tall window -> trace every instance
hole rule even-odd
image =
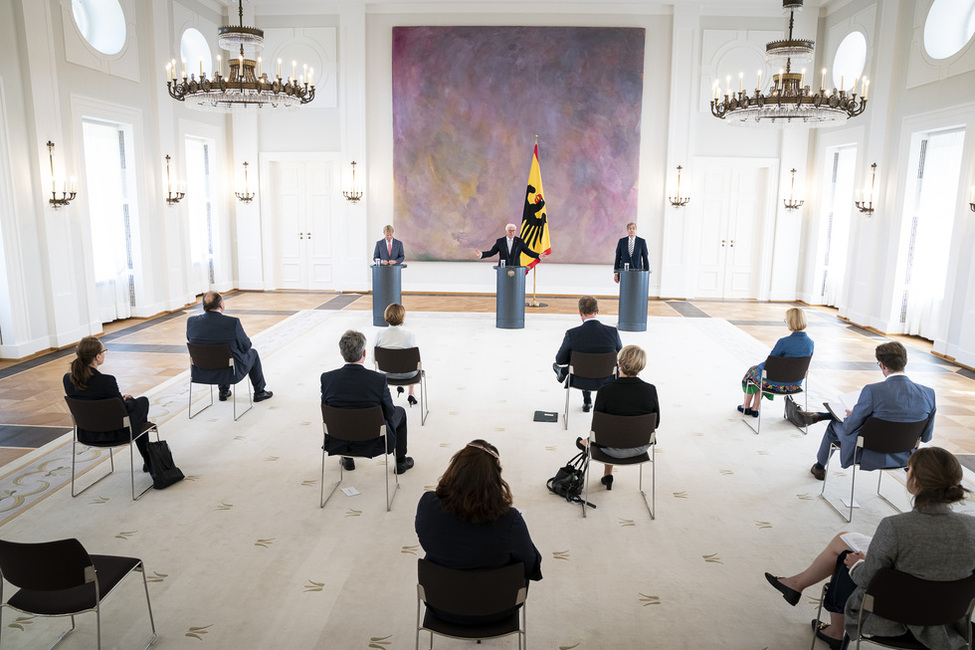
[[[134,215],[134,175],[131,168],[131,153],[126,149],[132,138],[132,125],[104,122],[85,118],[83,123],[84,155],[87,187],[86,191],[92,238],[92,248],[99,314],[103,323],[129,317],[134,303],[134,266],[131,228]]]
[[[903,324],[905,333],[918,335],[932,340],[940,334],[940,318],[944,296],[953,223],[958,206],[958,194],[964,133],[964,128],[916,134],[912,139],[911,169],[915,172],[908,183],[905,203],[910,229],[906,251],[902,253],[906,258],[899,322]]]
[[[853,208],[854,196],[853,180],[856,157],[856,146],[842,146],[830,149],[827,161],[825,194],[826,200],[825,204],[824,227],[821,232],[820,247],[823,253],[817,268],[817,290],[824,305],[841,306],[844,301],[843,288],[845,282],[851,212]]]
[[[191,264],[191,278],[197,292],[201,293],[209,289],[215,280],[214,265],[215,248],[214,241],[214,231],[217,220],[216,206],[217,186],[214,170],[214,140],[188,136],[186,140],[186,164],[187,192],[186,199],[189,211]]]

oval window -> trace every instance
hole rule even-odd
[[[840,44],[834,57],[833,64],[833,83],[835,88],[839,89],[852,90],[856,80],[863,74],[866,58],[867,47],[865,37],[861,32],[855,31],[847,35]]]
[[[118,0],[72,0],[72,12],[75,24],[86,41],[94,48],[103,54],[110,55],[116,54],[122,50],[126,39],[126,24],[124,14]]]
[[[923,39],[924,48],[928,55],[935,59],[943,59],[954,55],[966,45],[975,33],[975,0],[934,0],[925,21]]]
[[[197,74],[205,71],[209,78],[214,72],[210,48],[204,36],[197,30],[189,27],[183,34],[180,43],[180,56],[186,63],[187,74]]]

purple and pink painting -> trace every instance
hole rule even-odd
[[[473,248],[489,249],[509,221],[519,226],[536,134],[553,252],[550,263],[611,264],[617,240],[625,234],[625,223],[636,220],[645,30],[634,28],[516,27],[397,27],[393,29],[392,59],[394,163],[394,217],[397,237],[405,241],[411,260],[470,260]]]

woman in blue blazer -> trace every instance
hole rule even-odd
[[[786,337],[780,338],[770,353],[770,356],[798,358],[812,356],[814,348],[814,343],[805,332],[807,321],[804,311],[799,308],[790,308],[786,313],[785,321],[792,334]],[[744,414],[758,417],[761,397],[755,385],[761,383],[763,390],[770,387],[786,392],[798,392],[801,388],[801,383],[791,384],[783,384],[775,382],[762,381],[762,372],[764,368],[764,361],[750,368],[742,380],[742,389],[744,393],[744,402],[736,408]]]

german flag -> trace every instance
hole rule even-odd
[[[531,250],[539,254],[546,254],[551,253],[551,249],[546,205],[540,172],[537,142],[536,142],[527,185],[520,236]],[[527,267],[526,273],[541,261],[522,254],[520,264]]]

